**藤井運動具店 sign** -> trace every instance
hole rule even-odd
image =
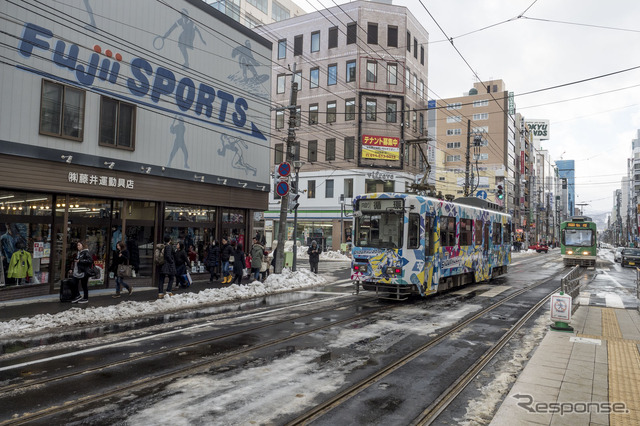
[[[371,159],[396,160],[400,160],[400,145],[399,138],[394,137],[380,136],[362,135],[362,158]]]

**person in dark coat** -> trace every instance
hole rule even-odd
[[[319,256],[322,250],[314,239],[309,248],[307,253],[308,253],[311,272],[317,274],[318,272]]]
[[[210,278],[209,283],[212,284],[214,279],[219,279],[219,275],[218,270],[220,259],[220,248],[217,241],[213,240],[207,249],[207,255],[204,262],[207,268],[210,273]]]
[[[113,268],[116,272],[116,293],[112,296],[115,298],[120,298],[121,289],[122,287],[128,290],[129,296],[132,292],[132,288],[129,284],[125,283],[123,278],[117,274],[118,269],[118,265],[123,264],[129,264],[129,253],[124,242],[119,241],[116,246],[118,252],[117,257],[112,260],[114,264]]]
[[[234,253],[234,247],[230,244],[229,244],[225,238],[222,239],[221,258],[223,279],[222,283],[224,284],[232,282],[233,277],[232,272],[230,266],[230,258]]]
[[[241,284],[243,276],[243,270],[245,266],[245,256],[242,244],[238,242],[234,255],[234,262],[233,266],[234,278],[231,282],[234,283]]]
[[[88,286],[89,272],[93,264],[93,260],[87,247],[86,243],[82,241],[77,241],[77,250],[78,250],[73,262],[73,268],[71,272],[74,281],[74,285],[72,289],[74,292],[74,298],[71,303],[88,303]],[[78,284],[81,284],[83,291],[83,296],[81,296],[78,288]]]
[[[189,263],[189,259],[187,254],[184,249],[184,244],[179,242],[178,242],[176,246],[176,251],[174,255],[175,264],[176,268],[176,287],[180,286],[187,287],[187,283],[184,276],[187,272],[187,266]]]
[[[158,285],[158,298],[161,299],[166,295],[170,296],[174,295],[171,292],[176,273],[176,268],[174,256],[174,249],[171,243],[171,239],[169,235],[164,235],[164,258],[165,262],[160,267]],[[165,277],[168,277],[168,281],[166,293],[163,290]]]

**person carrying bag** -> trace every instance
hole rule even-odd
[[[129,264],[129,253],[124,242],[119,241],[116,246],[118,252],[117,256],[114,260],[116,272],[116,292],[113,296],[113,298],[119,298],[122,286],[123,287],[128,290],[129,296],[132,292],[132,286],[124,282],[123,277],[132,277],[132,265]]]

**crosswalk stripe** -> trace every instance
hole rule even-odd
[[[590,299],[591,293],[589,292],[580,292],[578,299],[578,303],[579,305],[588,306],[590,303]]]
[[[510,288],[512,287],[510,286],[492,286],[493,288],[492,289],[478,295],[478,296],[483,297],[493,297],[505,291]]]
[[[605,296],[606,306],[610,308],[624,308],[624,304],[621,297],[619,295],[615,294],[606,294]]]
[[[472,292],[486,289],[492,287],[489,285],[484,284],[486,285],[473,285],[469,287],[453,292],[452,294],[457,295],[466,295]]]

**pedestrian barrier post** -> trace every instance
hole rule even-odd
[[[561,289],[560,293],[552,296],[551,301],[551,319],[555,323],[549,327],[556,331],[574,332],[574,329],[569,324],[571,320],[571,316],[575,311],[579,305],[578,298],[580,287],[580,279],[581,271],[580,266],[575,265],[570,272],[561,279]]]

